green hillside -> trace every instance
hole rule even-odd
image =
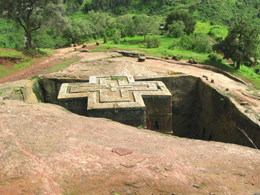
[[[164,58],[172,58],[173,55],[183,59],[192,59],[199,62],[213,65],[226,71],[240,75],[250,80],[252,78],[256,87],[260,88],[260,67],[257,60],[260,56],[260,51],[257,38],[259,36],[260,18],[260,0],[166,0],[64,0],[54,2],[59,2],[59,6],[64,6],[65,10],[59,12],[56,16],[60,16],[65,23],[54,25],[55,21],[51,23],[46,23],[32,32],[32,36],[28,36],[20,25],[14,21],[6,19],[4,13],[0,21],[0,48],[11,48],[15,49],[24,48],[28,37],[32,37],[33,46],[39,48],[48,48],[68,46],[71,44],[78,44],[97,41],[104,41],[104,44],[100,44],[99,49],[103,51],[109,49],[137,49],[143,51],[147,54]],[[227,43],[233,51],[225,53],[228,59],[234,62],[233,66],[227,65],[220,53],[224,53],[223,49]],[[231,28],[236,28],[243,21],[245,28],[240,28],[241,32],[228,36]],[[45,8],[43,1],[37,3],[43,7],[34,7],[35,14],[40,16]],[[37,16],[32,23],[37,27]],[[222,50],[217,47],[217,43],[222,44]],[[0,53],[1,56],[5,55],[2,49]],[[227,36],[230,42],[224,42]],[[26,17],[21,18],[25,24]],[[27,12],[27,7],[25,7],[24,12]],[[244,44],[238,40],[244,40]],[[243,34],[238,38],[239,33]],[[234,68],[241,69],[235,71]]]
[[[63,0],[66,10],[63,14],[64,17],[70,18],[76,20],[85,20],[89,18],[89,13],[91,10],[108,13],[114,19],[125,14],[129,14],[132,16],[143,14],[151,16],[160,16],[162,22],[164,20],[171,11],[183,9],[188,11],[198,22],[209,23],[216,25],[223,25],[229,27],[236,21],[240,20],[241,18],[246,20],[259,29],[260,23],[260,0],[213,0],[181,0],[177,1],[173,0]],[[24,46],[24,36],[25,34],[22,28],[14,22],[8,22],[4,19],[0,19],[0,48],[20,48]],[[42,47],[46,48],[57,47],[70,44],[70,41],[62,36],[62,34],[52,29],[46,27],[33,33],[34,45],[38,47]],[[92,38],[97,38],[93,36],[85,36]]]
[[[256,25],[260,23],[260,0],[181,0],[177,1],[173,0],[90,0],[83,3],[83,11],[87,12],[93,9],[93,10],[97,11],[99,10],[111,13],[117,15],[121,15],[129,13],[132,14],[138,14],[157,15],[166,16],[171,11],[181,9],[185,9],[189,11],[197,20],[204,21],[211,21],[220,24],[229,25],[234,22],[233,18],[238,19],[242,18],[249,20]]]

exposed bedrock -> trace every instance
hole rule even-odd
[[[259,149],[260,145],[260,127],[258,122],[246,115],[239,109],[235,103],[231,101],[229,97],[225,96],[204,82],[199,78],[191,76],[178,76],[180,77],[166,78],[156,78],[156,80],[162,80],[172,93],[172,125],[173,134],[177,136],[198,139],[217,141],[232,143],[253,147],[253,146],[249,139],[238,129],[242,129],[252,140],[256,144]]]
[[[242,111],[237,104],[228,97],[222,94],[201,80],[200,78],[188,75],[188,76],[165,77],[146,79],[142,80],[156,80],[164,82],[164,83],[172,94],[172,126],[173,134],[177,136],[198,139],[217,141],[229,143],[233,143],[253,147],[253,145],[247,137],[251,138],[255,145],[260,149],[260,129],[259,122]],[[88,80],[84,79],[80,80],[76,79],[58,79],[50,78],[52,79],[42,77],[39,81],[44,97],[44,102],[49,103],[58,104],[57,99],[60,87],[62,83],[87,82]],[[241,131],[242,129],[247,135],[247,136]],[[136,79],[137,81],[143,79]]]

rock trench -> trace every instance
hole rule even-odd
[[[161,81],[165,84],[172,95],[172,127],[173,135],[190,138],[197,139],[223,142],[228,143],[233,143],[251,147],[255,147],[247,137],[250,137],[257,147],[260,148],[260,128],[258,122],[246,115],[238,109],[236,103],[230,100],[230,98],[224,95],[201,80],[203,79],[194,76],[180,75],[182,76],[162,77],[140,79],[136,78],[137,81],[149,81],[154,80]],[[43,94],[43,101],[47,103],[58,104],[57,98],[60,87],[62,83],[66,83],[89,82],[86,80],[64,79],[43,77],[38,80],[42,90],[39,92]],[[247,136],[240,130],[241,128],[247,135]]]

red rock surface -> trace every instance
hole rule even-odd
[[[185,139],[120,124],[106,119],[90,118],[75,115],[58,106],[47,104],[33,104],[29,105],[21,102],[4,100],[0,102],[0,195],[15,194],[110,194],[116,193],[121,194],[167,195],[172,194],[234,194],[249,195],[260,192],[260,154],[258,150],[232,144]]]
[[[22,102],[4,100],[0,101],[0,195],[27,194],[99,194],[103,195],[116,193],[121,195],[126,194],[162,195],[177,194],[230,194],[251,195],[255,193],[260,193],[260,154],[258,150],[237,145],[180,138],[140,129],[120,124],[106,119],[90,118],[75,115],[58,106],[47,104],[33,104],[29,105]],[[230,93],[234,94],[242,101],[247,101],[259,114],[260,110],[259,101],[253,91],[249,93],[246,85],[239,84],[220,74],[190,66],[161,62],[157,60],[148,60],[133,67],[130,62],[136,62],[136,58],[114,58],[113,61],[127,61],[126,65],[145,75],[150,67],[150,75],[182,72],[203,78],[203,74],[214,80],[214,87],[222,91],[228,88]],[[69,58],[79,52],[72,52],[75,48],[65,48],[57,51],[55,55],[50,58],[38,63],[30,68],[1,79],[0,83],[32,77],[36,74],[44,73],[46,69],[56,64],[55,60],[60,60],[65,57]],[[91,76],[95,73],[106,73],[115,69],[126,71],[126,66],[113,68],[106,66],[99,70],[97,65],[94,71],[90,66],[86,72]],[[82,56],[82,60],[89,60],[89,54],[77,54]],[[98,58],[97,54],[93,54],[91,58]]]

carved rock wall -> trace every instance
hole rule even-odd
[[[155,79],[163,81],[172,95],[172,126],[173,134],[177,136],[197,139],[217,141],[228,143],[233,143],[253,147],[252,143],[249,140],[238,128],[242,129],[252,140],[259,149],[260,145],[260,128],[259,123],[255,122],[244,113],[227,97],[223,95],[215,89],[205,83],[199,78],[192,76],[177,76],[179,77],[163,78],[157,78]]]
[[[173,134],[177,136],[198,139],[217,141],[229,143],[233,143],[253,147],[252,143],[249,140],[238,128],[243,129],[245,132],[252,140],[259,149],[260,147],[260,127],[258,123],[250,119],[247,115],[237,108],[237,106],[227,97],[218,92],[218,91],[202,81],[201,79],[193,76],[178,76],[174,77],[169,77],[146,79],[143,80],[156,80],[164,82],[168,89],[172,95],[172,128]],[[86,82],[86,80],[75,80],[43,79],[40,81],[45,97],[45,102],[57,104],[57,99],[59,88],[63,82]]]

